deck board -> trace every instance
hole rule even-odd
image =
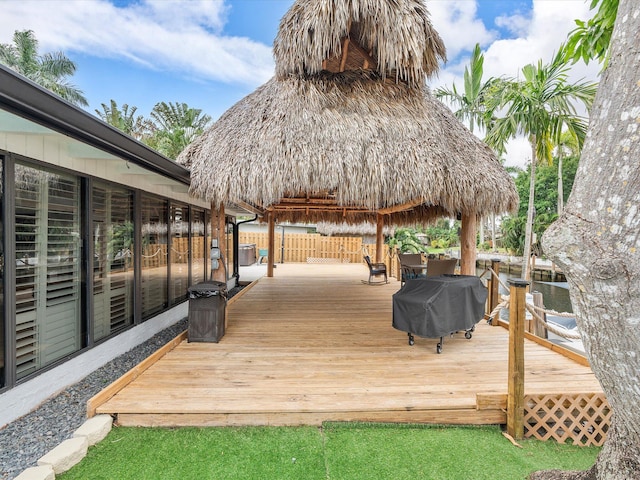
[[[406,333],[395,330],[391,324],[391,295],[399,289],[399,283],[393,280],[387,285],[372,286],[361,283],[368,277],[366,267],[358,265],[279,265],[274,278],[263,278],[227,309],[227,332],[219,343],[180,343],[108,401],[97,408],[97,412],[117,415],[120,425],[195,425],[318,424],[325,420],[410,421],[430,423],[502,423],[505,415],[498,404],[484,410],[477,407],[476,395],[505,395],[507,390],[508,330],[481,322],[469,341],[460,334],[444,340],[443,354],[436,354],[436,340],[416,337],[416,345],[409,347]],[[533,342],[525,341],[525,393],[581,393],[602,391],[590,369]]]

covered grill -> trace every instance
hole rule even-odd
[[[410,346],[414,343],[413,335],[428,338],[440,338],[436,352],[441,353],[444,336],[464,330],[466,338],[470,339],[475,326],[484,317],[484,309],[487,296],[487,290],[478,277],[463,275],[443,275],[425,279],[407,280],[403,288],[393,295],[393,327],[397,329],[408,333]]]

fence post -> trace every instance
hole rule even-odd
[[[533,333],[538,336],[542,338],[548,338],[547,329],[537,321],[538,320],[533,319]],[[535,291],[532,293],[534,306],[539,308],[544,309],[543,293]],[[545,320],[546,320],[546,313],[542,312],[535,312]]]
[[[496,308],[499,303],[499,288],[500,284],[497,278],[492,273],[489,278],[490,278],[489,291],[489,315]],[[491,259],[491,268],[496,275],[499,275],[500,269],[500,259]],[[498,326],[499,324],[497,317],[491,321],[493,326]]]
[[[384,236],[383,232],[384,222],[384,218],[382,214],[377,214],[376,233],[376,245],[375,262],[379,263],[383,262],[384,258],[384,249],[383,251],[384,243]]]
[[[273,273],[275,260],[275,254],[274,250],[275,246],[275,220],[273,212],[268,212],[268,252],[267,277],[273,277]]]
[[[524,335],[525,311],[526,293],[529,282],[518,279],[510,279],[509,332],[508,388],[507,409],[507,433],[516,439],[521,439],[524,435]]]

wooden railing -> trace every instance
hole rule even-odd
[[[534,340],[536,338],[531,332],[525,332],[526,293],[529,282],[511,279],[509,283],[509,321],[506,326],[509,330],[508,393],[506,398],[507,432],[513,438],[535,437],[543,441],[552,438],[561,443],[569,441],[577,445],[603,445],[609,428],[612,412],[604,394],[598,393],[574,394],[551,394],[525,395],[524,354],[524,337]],[[489,284],[488,316],[495,315],[493,308],[495,290],[498,288],[495,279],[500,265],[492,265],[494,274]],[[498,320],[496,315],[491,324],[505,326],[504,322]],[[549,343],[546,339],[537,343]]]

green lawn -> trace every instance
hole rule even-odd
[[[67,473],[55,477],[60,480],[85,479],[97,480],[154,479],[294,479],[298,480],[331,479],[437,479],[441,480],[524,479],[532,471],[552,468],[578,470],[587,469],[594,463],[599,449],[528,440],[519,443],[525,448],[517,448],[502,436],[499,427],[447,427],[336,423],[326,423],[323,428],[306,427],[180,428],[175,429],[153,428],[114,428],[107,438],[89,450],[87,457]]]

